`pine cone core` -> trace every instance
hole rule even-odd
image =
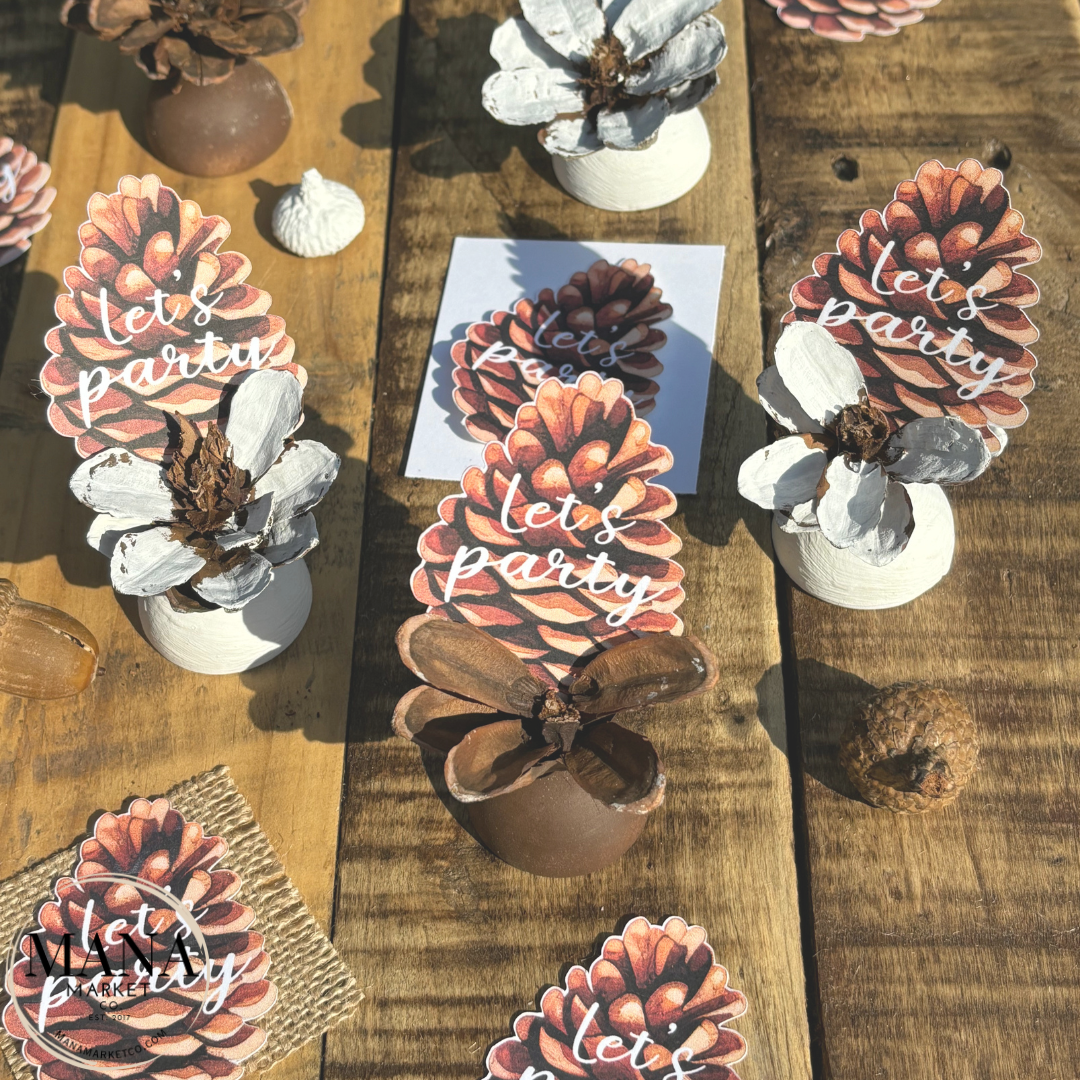
[[[588,73],[580,77],[578,81],[587,91],[586,109],[591,110],[596,107],[611,107],[641,99],[629,94],[625,88],[626,80],[645,66],[645,61],[628,62],[623,45],[615,36],[610,34],[597,40],[592,53],[588,59]]]
[[[175,452],[167,476],[181,518],[196,534],[211,534],[222,529],[230,518],[251,498],[252,486],[249,474],[234,463],[230,444],[216,423],[210,422],[205,436],[200,436],[197,428],[184,418],[178,417],[181,428],[181,445]]]
[[[835,422],[835,430],[838,451],[848,457],[870,462],[877,460],[890,434],[890,424],[884,412],[866,401],[844,408]]]

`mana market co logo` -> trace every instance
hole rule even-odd
[[[142,1071],[161,1054],[183,1053],[184,1044],[198,1041],[194,1033],[212,1023],[242,973],[232,952],[215,961],[205,936],[189,907],[169,890],[131,875],[102,873],[65,880],[67,910],[81,914],[81,931],[55,933],[43,908],[39,930],[19,932],[9,953],[5,986],[10,998],[3,1020],[10,1034],[24,1040],[23,1053],[29,1063],[40,1066],[57,1059],[81,1070],[119,1076]],[[138,904],[129,911],[123,907],[126,897]]]

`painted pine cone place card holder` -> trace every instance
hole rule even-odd
[[[145,129],[149,148],[165,165],[190,175],[211,177],[235,174],[261,163],[282,145],[292,124],[293,110],[285,90],[272,73],[256,59],[294,50],[303,44],[301,20],[309,0],[245,0],[223,4],[220,0],[64,0],[60,20],[67,26],[117,44],[121,53],[131,58],[153,83],[146,107]]]
[[[797,586],[828,602],[851,608],[886,608],[909,602],[937,583],[951,569],[956,529],[944,487],[976,479],[1006,447],[1008,432],[1028,419],[1023,398],[1033,389],[1036,360],[1029,348],[1039,337],[1025,310],[1040,299],[1036,284],[1018,271],[1041,258],[1040,244],[1023,233],[1024,219],[1012,206],[1000,172],[969,158],[953,170],[931,160],[920,167],[914,180],[902,182],[884,213],[866,210],[857,229],[844,231],[834,252],[817,257],[812,275],[797,282],[772,365],[758,378],[759,400],[783,435],[744,462],[738,484],[744,497],[774,512],[773,541],[777,558]]]
[[[286,876],[279,860],[223,766],[175,787],[166,797],[130,799],[122,811],[99,814],[87,839],[0,884],[0,928],[5,944],[5,994],[0,1043],[15,1080],[239,1080],[249,1068],[259,1074],[353,1013],[364,995]]]
[[[514,425],[502,441],[486,441],[483,466],[467,470],[459,493],[441,501],[438,521],[419,538],[420,565],[412,576],[412,592],[428,611],[402,625],[397,642],[403,663],[426,684],[406,693],[394,711],[393,730],[443,759],[447,789],[465,808],[474,832],[493,853],[522,870],[545,876],[578,876],[619,859],[639,837],[648,814],[662,805],[666,779],[659,755],[649,739],[615,720],[622,711],[642,709],[641,721],[650,722],[653,706],[673,704],[713,689],[719,665],[706,645],[688,634],[675,611],[683,603],[683,569],[672,559],[682,543],[663,521],[676,510],[676,496],[653,480],[672,466],[671,452],[654,443],[619,380],[587,371],[570,384],[549,377],[517,411]]]
[[[501,68],[483,84],[482,104],[498,122],[523,126],[540,124],[539,141],[551,155],[556,177],[569,194],[591,206],[616,211],[642,210],[669,203],[692,189],[704,175],[711,156],[711,141],[698,107],[719,85],[716,70],[727,50],[722,24],[709,13],[716,0],[549,0],[521,0],[522,17],[511,18],[495,30],[489,50]]]
[[[50,356],[40,378],[51,399],[48,415],[52,428],[73,439],[83,461],[70,480],[71,491],[97,514],[87,534],[88,543],[109,559],[111,580],[117,592],[137,597],[146,639],[167,659],[190,670],[214,675],[247,670],[278,655],[302,630],[311,608],[311,584],[304,558],[319,542],[312,509],[330,489],[341,461],[323,444],[294,437],[303,420],[302,396],[307,373],[293,361],[294,345],[281,318],[270,314],[270,294],[245,282],[252,265],[241,253],[219,250],[231,229],[225,218],[203,216],[199,207],[150,176],[122,178],[116,193],[91,197],[88,221],[80,228],[81,260],[63,274],[67,290],[55,302],[60,323],[46,336]]]

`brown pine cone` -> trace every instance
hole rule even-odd
[[[58,1057],[26,1030],[13,1002],[3,1011],[4,1026],[22,1044],[22,1053],[43,1080],[94,1080],[105,1069],[128,1080],[236,1080],[244,1072],[239,1063],[264,1045],[266,1034],[250,1022],[266,1013],[276,1001],[276,987],[265,978],[270,963],[260,934],[250,930],[255,912],[233,899],[242,884],[235,872],[214,868],[229,848],[223,838],[205,835],[200,824],[188,822],[164,799],[136,799],[124,815],[105,814],[96,822],[93,836],[82,843],[74,876],[58,879],[55,899],[40,908],[38,936],[50,956],[64,957],[64,936],[70,934],[71,972],[81,990],[47,1012],[44,1041],[97,1064],[84,1070]],[[190,909],[207,941],[216,977],[191,979],[184,971],[174,944],[182,925],[175,912],[139,882],[167,889]],[[7,989],[36,1028],[46,971],[28,934],[21,942],[22,958],[7,977]],[[120,935],[127,933],[157,969],[172,952],[172,962],[160,976],[162,984],[178,973],[187,987],[175,984],[157,993],[147,992],[146,979],[137,979],[136,960]],[[218,974],[228,954],[234,954],[234,979],[222,1004],[215,1011],[211,996],[223,986]],[[102,995],[110,983],[93,942],[96,934],[112,972],[125,971],[113,994]],[[202,952],[190,936],[185,943],[195,973],[204,971]],[[124,876],[123,884],[89,880],[94,875]],[[91,948],[87,951],[82,944],[84,923]],[[152,949],[148,933],[156,929]]]
[[[1022,398],[1034,388],[1035,356],[1026,348],[1040,336],[1022,309],[1037,303],[1040,294],[1033,280],[1014,271],[1041,258],[1040,244],[1023,233],[1023,216],[1013,209],[1000,172],[969,159],[953,170],[931,160],[920,167],[915,180],[901,183],[883,215],[869,209],[862,215],[859,231],[848,229],[838,239],[837,253],[820,255],[814,262],[815,274],[796,282],[790,295],[794,306],[783,321],[818,320],[831,300],[835,317],[852,305],[857,318],[882,312],[881,324],[871,331],[859,320],[826,326],[836,339],[856,356],[872,402],[889,417],[891,431],[918,417],[953,415],[980,430],[994,453],[1004,446],[1006,428],[1020,426],[1028,416]],[[1000,357],[1005,363],[993,377],[1001,380],[972,397],[969,389],[981,380],[963,359],[984,351],[980,371]],[[956,349],[951,365],[943,354],[929,357],[918,349],[926,334],[932,334],[931,348],[945,350],[963,327],[971,340]],[[874,273],[889,243],[893,247],[874,288]],[[968,293],[974,287],[979,317],[970,318]],[[926,293],[937,270],[933,301]],[[915,292],[916,275],[924,287]]]
[[[543,289],[536,302],[524,298],[516,304],[513,312],[495,311],[490,321],[471,324],[464,339],[454,342],[450,353],[454,361],[455,402],[465,415],[467,430],[480,441],[502,440],[512,427],[518,407],[534,398],[537,386],[552,374],[570,383],[587,369],[620,379],[639,416],[652,410],[659,386],[654,380],[664,369],[653,353],[666,343],[666,335],[652,325],[671,316],[672,307],[663,303],[649,266],[628,258],[615,267],[601,259],[584,272],[577,272],[556,293]],[[487,358],[476,367],[479,357],[494,344],[516,349],[517,360]],[[559,334],[571,334],[574,340],[554,344]],[[542,348],[535,337],[543,326]],[[595,335],[583,343],[586,333]]]
[[[190,83],[205,85],[222,82],[231,75],[237,61],[246,57],[264,57],[294,49],[304,43],[300,21],[309,0],[65,0],[60,19],[64,24],[108,41],[118,41],[121,52],[134,55],[138,65],[152,79],[165,79],[174,70]]]
[[[413,594],[433,612],[480,627],[509,646],[544,683],[555,684],[603,642],[614,644],[634,631],[682,634],[684,625],[674,612],[683,601],[682,568],[672,560],[682,542],[663,522],[677,508],[674,494],[651,480],[672,467],[671,451],[650,442],[648,425],[636,417],[619,381],[588,373],[568,387],[553,378],[540,385],[535,401],[520,408],[517,425],[503,442],[485,446],[485,467],[469,469],[462,480],[463,494],[444,499],[438,508],[442,521],[426,530],[418,543],[423,562],[412,577]],[[449,602],[445,597],[448,571],[461,547],[487,549],[489,566],[455,584]],[[573,569],[567,581],[579,581],[599,563],[598,590],[559,587],[557,566],[548,560],[553,549],[560,549]],[[628,601],[609,587],[625,572],[624,593],[642,586],[649,596],[623,625],[611,625]],[[516,476],[521,476],[508,513],[511,534],[501,524],[503,504]],[[575,496],[565,529],[557,519],[565,498]],[[504,572],[494,565],[515,551],[525,553]],[[602,516],[606,510],[609,523],[621,530],[612,538]],[[551,510],[533,507],[546,502]]]
[[[941,0],[767,0],[778,12],[779,17],[789,26],[801,29],[809,29],[822,36],[839,41],[861,41],[868,35],[886,36],[896,34],[901,27],[919,22],[924,18],[924,9],[935,6]]]
[[[943,690],[926,683],[898,683],[881,690],[862,705],[841,746],[840,761],[859,792],[871,804],[897,812],[923,812],[943,807],[954,801],[976,770],[979,747],[975,726],[967,709]]]
[[[630,921],[621,937],[609,937],[589,971],[576,965],[567,972],[563,987],[551,987],[543,996],[539,1013],[522,1013],[514,1023],[515,1035],[496,1044],[487,1055],[488,1080],[520,1080],[534,1076],[576,1077],[585,1080],[652,1080],[679,1075],[694,1076],[696,1080],[739,1080],[732,1066],[746,1055],[746,1040],[725,1024],[746,1012],[746,997],[727,985],[727,971],[716,962],[704,930],[674,916],[658,927],[639,917]],[[595,1005],[595,1011],[575,1051],[575,1039]]]
[[[37,156],[7,136],[0,139],[0,267],[10,263],[29,250],[31,243],[29,237],[44,228],[52,217],[48,210],[56,196],[56,189],[45,185],[51,173],[48,163],[38,161]]]
[[[284,320],[269,313],[271,295],[244,282],[252,267],[246,255],[218,250],[231,231],[224,217],[203,217],[197,203],[182,199],[155,175],[122,177],[116,193],[92,195],[89,205],[90,220],[80,227],[81,262],[64,273],[68,293],[58,296],[54,310],[61,321],[44,339],[52,354],[41,374],[41,386],[50,395],[49,422],[58,433],[75,438],[78,452],[85,458],[107,447],[125,448],[149,460],[160,461],[171,440],[165,414],[182,413],[205,434],[209,421],[218,419],[225,389],[247,370],[251,339],[258,338],[262,369],[284,368],[306,384],[306,372],[293,362],[294,342],[286,333]],[[80,379],[101,366],[117,379],[90,408],[90,425],[86,424],[80,397]],[[201,366],[208,334],[213,334],[212,371],[203,368],[194,378],[184,378],[177,357],[190,356],[190,373]],[[111,339],[104,330],[100,290],[105,289]],[[160,303],[168,326],[153,316],[157,289],[165,294]],[[128,314],[135,312],[134,333],[124,328]]]

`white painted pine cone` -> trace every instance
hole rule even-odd
[[[923,594],[940,581],[950,570],[955,546],[955,529],[952,511],[945,493],[937,484],[910,484],[907,488],[916,522],[910,541],[898,557],[884,566],[876,566],[859,558],[848,549],[834,547],[819,530],[792,533],[783,531],[774,519],[772,534],[774,550],[778,559],[793,582],[805,591],[828,603],[851,609],[878,610],[902,605]]]
[[[324,178],[313,167],[303,174],[301,184],[293,186],[282,196],[274,210],[272,225],[274,235],[284,247],[295,254],[308,258],[334,254],[342,250],[356,238],[365,226],[365,212],[363,202],[355,191],[345,185]]]

